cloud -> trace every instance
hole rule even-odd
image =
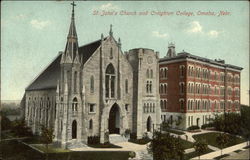
[[[161,33],[158,31],[153,31],[152,34],[154,37],[163,38],[167,37],[167,34],[165,33]]]
[[[119,9],[119,7],[111,3],[109,3],[101,5],[99,9],[104,10],[115,10]]]
[[[197,21],[193,21],[192,23],[191,21],[189,28],[187,30],[188,33],[201,33],[204,31],[202,30],[203,28],[199,22]]]
[[[22,19],[26,18],[26,15],[22,14],[18,14],[20,15],[17,15],[13,18],[18,19]]]
[[[211,30],[206,34],[209,36],[213,38],[219,37],[218,36],[220,32],[215,30]]]
[[[42,29],[50,24],[50,21],[41,21],[34,19],[30,21],[31,26],[37,29]]]

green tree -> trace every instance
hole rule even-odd
[[[21,136],[31,136],[33,135],[30,127],[27,126],[24,119],[20,120],[15,120],[13,123],[13,131],[16,135]]]
[[[11,122],[6,116],[2,115],[1,118],[1,128],[2,130],[6,130],[11,129],[12,125],[11,126]]]
[[[229,141],[230,140],[228,134],[224,133],[220,133],[216,138],[216,141],[219,146],[220,146],[221,152],[221,156],[222,154],[222,150],[225,145],[226,147],[226,145]]]
[[[163,160],[178,159],[182,159],[182,158],[184,154],[184,148],[181,143],[180,138],[176,138],[168,133],[164,133],[164,134],[158,131],[155,131],[154,134],[153,138],[150,143],[148,147],[148,149],[149,153],[153,155],[154,159],[155,160]]]
[[[42,131],[41,135],[41,139],[44,144],[45,144],[46,150],[46,159],[48,159],[48,146],[51,142],[52,144],[53,139],[55,136],[53,134],[53,130],[52,128],[48,128],[43,125],[41,125],[41,131]]]
[[[201,154],[206,152],[208,148],[208,144],[203,140],[198,139],[193,145],[196,153],[198,153],[199,158],[200,160],[200,156]]]

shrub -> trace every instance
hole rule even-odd
[[[212,123],[208,123],[210,124],[203,124],[201,127],[201,129],[205,129],[210,127],[214,127],[214,124]]]
[[[125,131],[125,135],[129,135],[130,133],[130,129],[126,129]]]
[[[136,155],[136,153],[132,151],[129,152],[129,157],[132,158],[134,158]]]
[[[136,133],[130,133],[130,139],[136,139],[137,138]]]
[[[188,131],[197,130],[201,128],[198,126],[191,126],[187,128]]]
[[[99,144],[100,142],[100,137],[98,136],[89,136],[88,139],[88,144]]]

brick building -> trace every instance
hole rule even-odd
[[[168,51],[166,57],[159,60],[160,80],[160,104],[162,109],[162,113],[161,117],[162,121],[169,121],[172,125],[174,127],[185,129],[193,125],[197,125],[200,126],[208,122],[209,118],[212,118],[216,113],[231,112],[238,112],[240,109],[240,73],[243,68],[228,64],[225,64],[224,60],[213,60],[193,55],[184,51],[180,53],[176,54],[174,44],[170,43],[168,47]]]

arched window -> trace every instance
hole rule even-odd
[[[94,76],[91,76],[90,81],[90,89],[91,93],[94,93]]]
[[[167,86],[168,85],[164,84],[164,93],[167,94]]]
[[[126,78],[125,83],[125,93],[128,93],[128,80]]]
[[[115,74],[115,70],[112,64],[111,63],[107,66],[105,74],[105,84],[106,90],[105,89],[106,93],[105,91],[106,98],[114,98],[115,96],[115,81],[116,79]]]
[[[150,77],[153,78],[153,70],[151,68],[150,73]]]
[[[89,122],[89,129],[92,130],[93,128],[93,122],[92,118]]]
[[[76,96],[73,100],[72,106],[72,110],[73,112],[78,110],[78,104]]]
[[[75,119],[72,123],[72,139],[76,139],[77,137],[77,123]]]
[[[113,48],[110,48],[110,59],[113,59]]]
[[[164,72],[164,77],[167,78],[167,69],[165,67]]]
[[[164,100],[164,109],[167,109],[167,102],[168,101]]]
[[[74,92],[78,91],[77,90],[77,71],[75,71],[74,74]]]
[[[147,69],[146,77],[149,78],[150,74],[149,76],[150,72],[149,74],[149,69]]]
[[[163,100],[161,100],[160,103],[161,109],[163,109]]]
[[[150,93],[152,93],[152,81],[150,81],[149,90]]]

